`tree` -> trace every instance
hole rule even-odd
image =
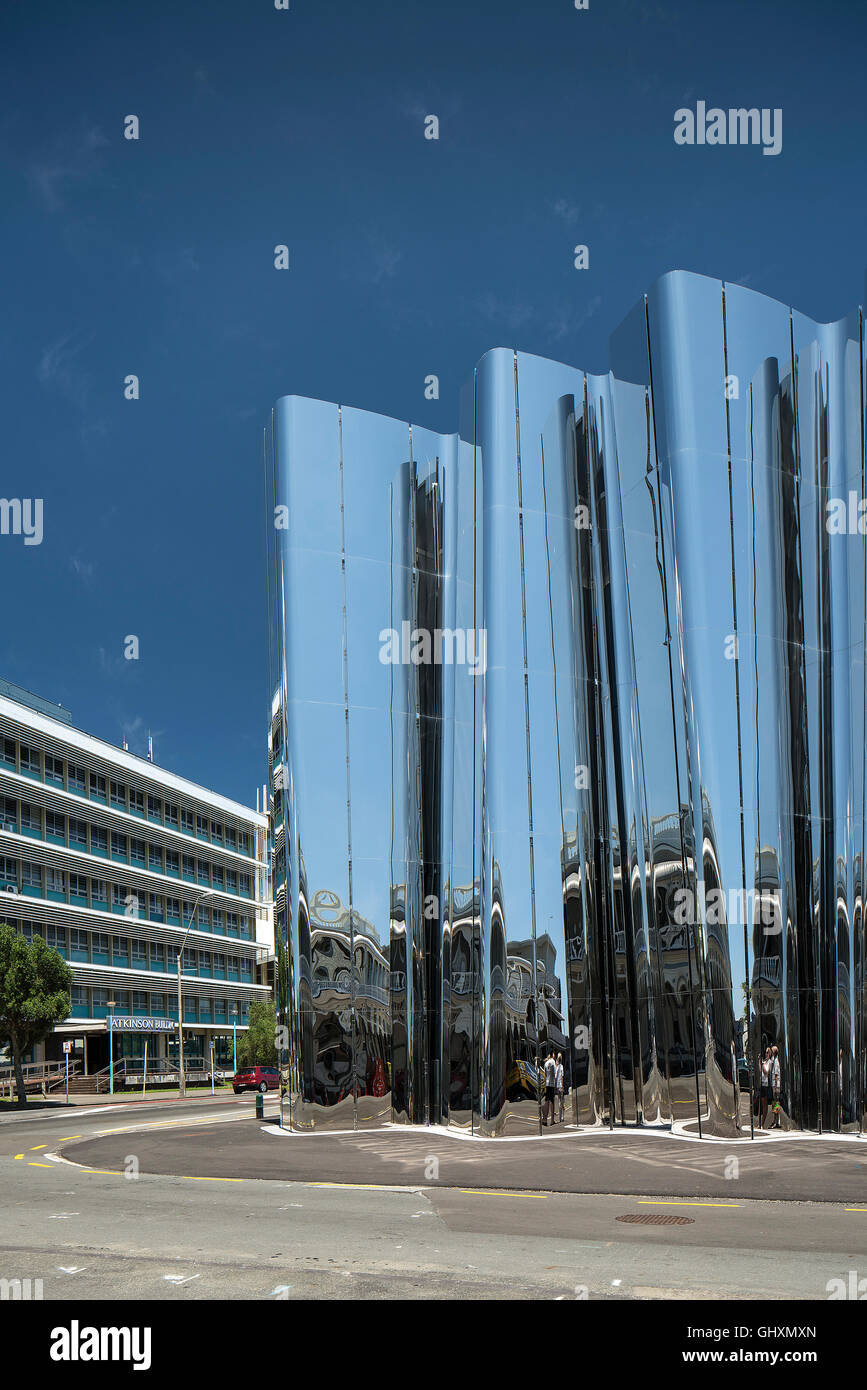
[[[255,1065],[276,1065],[278,1060],[276,1042],[277,1030],[276,1003],[272,1001],[262,1002],[257,1001],[250,1004],[248,1030],[241,1038],[237,1047],[238,1069]]]
[[[32,943],[6,923],[0,923],[0,1041],[8,1040],[12,1053],[19,1105],[27,1104],[23,1070],[23,1054],[43,1040],[55,1025],[69,1015],[71,1007],[70,993],[74,974],[58,951],[48,947],[40,936],[34,936]]]

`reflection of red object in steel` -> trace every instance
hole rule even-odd
[[[377,1058],[375,1067],[372,1091],[375,1098],[382,1098],[386,1092],[386,1084],[384,1066],[381,1058]]]

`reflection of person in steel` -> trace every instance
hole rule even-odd
[[[563,1122],[565,1118],[564,1075],[564,1070],[562,1054],[558,1052],[556,1064],[555,1082],[559,1113],[559,1121]]]
[[[378,1057],[375,1064],[374,1071],[374,1076],[372,1086],[372,1093],[374,1097],[381,1098],[385,1096],[386,1092],[385,1068],[382,1059]]]
[[[552,1051],[549,1052],[544,1064],[545,1088],[545,1097],[543,1115],[543,1126],[553,1126],[555,1121],[556,1072],[557,1066]]]

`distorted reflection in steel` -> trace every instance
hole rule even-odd
[[[858,504],[865,496],[862,394],[864,343],[861,314],[823,326],[741,287],[678,271],[660,279],[613,336],[607,377],[498,348],[477,365],[460,435],[442,435],[353,409],[289,396],[277,402],[266,438],[272,703],[269,741],[278,1004],[289,1077],[286,1117],[294,1129],[444,1122],[487,1135],[538,1132],[544,1118],[563,1125],[691,1121],[700,1133],[729,1134],[776,1122],[794,1128],[861,1131],[865,1118],[864,827],[865,541]],[[548,1104],[552,1077],[563,1078],[563,1103]],[[770,1058],[770,1094],[762,1095],[762,1058]]]

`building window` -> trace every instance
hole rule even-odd
[[[43,883],[43,872],[41,866],[25,860],[22,864],[22,887],[37,891],[41,895]]]
[[[70,846],[86,851],[87,849],[87,825],[84,821],[77,818],[69,817],[69,842]]]
[[[39,928],[39,932],[48,947],[55,949],[65,956],[67,952],[67,936],[66,929],[49,925]]]
[[[42,834],[42,813],[40,809],[32,806],[25,802],[21,802],[21,827],[22,833],[41,838]]]
[[[165,821],[166,825],[174,828],[178,827],[178,806],[167,802],[165,804]]]
[[[18,861],[10,857],[0,857],[0,891],[12,888],[17,891],[18,879]]]
[[[72,1012],[77,1016],[88,1016],[88,1007],[87,990],[84,986],[74,985],[70,988]]]
[[[129,808],[131,813],[144,817],[144,796],[143,792],[130,788],[129,795]]]
[[[86,905],[88,896],[88,878],[84,875],[74,873],[70,873],[69,878],[69,893],[72,900],[78,899],[82,900]]]
[[[138,939],[134,939],[131,943],[131,954],[132,968],[147,969],[147,943]]]
[[[89,961],[89,937],[87,931],[73,928],[70,932],[70,960],[84,962]]]
[[[237,874],[232,870],[227,870],[226,875],[226,891],[232,894],[237,893]]]
[[[179,923],[180,919],[180,907],[179,900],[174,897],[166,897],[166,920],[171,923]]]
[[[224,870],[222,866],[218,865],[214,865],[212,871],[212,882],[215,889],[224,889]]]
[[[119,832],[111,831],[111,849],[112,857],[123,862],[127,862],[127,837]]]
[[[106,933],[97,933],[92,934],[92,962],[99,964],[109,964],[109,937]]]
[[[33,749],[23,744],[20,747],[20,770],[23,774],[39,778],[41,778],[41,756],[38,750]]]
[[[79,766],[73,764],[69,764],[67,770],[67,787],[69,791],[74,792],[81,795],[85,795],[86,777],[85,769]]]
[[[206,951],[199,952],[199,974],[207,977],[211,976],[212,965],[211,960],[211,953]]]
[[[162,902],[162,898],[155,894],[148,894],[148,915],[151,921],[163,921]]]
[[[130,836],[129,845],[129,854],[130,862],[139,865],[144,866],[145,862],[145,845],[144,841]]]
[[[52,811],[46,811],[45,816],[45,832],[46,838],[57,843],[65,844],[65,817]]]
[[[236,847],[236,832],[234,828],[227,826],[226,828],[225,841],[227,847],[234,850]]]
[[[239,877],[239,890],[241,895],[248,897],[251,895],[251,879],[249,873],[242,873]]]
[[[163,869],[162,850],[160,846],[148,844],[147,854],[148,862],[148,868],[153,871],[162,873]]]
[[[197,860],[197,881],[201,884],[210,884],[210,865],[205,861]]]
[[[127,939],[115,935],[112,939],[112,949],[113,963],[117,965],[128,966],[129,962],[129,943]]]
[[[196,834],[199,839],[209,840],[209,827],[207,818],[197,815],[196,818]]]
[[[110,804],[114,807],[125,811],[127,808],[127,802],[126,787],[121,783],[111,778],[109,786],[110,794]]]
[[[225,914],[223,910],[218,908],[213,908],[212,915],[213,925],[212,929],[215,934],[225,935]]]
[[[16,765],[16,745],[15,741],[4,737],[0,743],[0,759],[8,766],[14,769]]]
[[[211,823],[211,836],[213,841],[218,844],[223,845],[224,839],[223,826],[213,821]]]
[[[194,832],[194,820],[192,812],[186,809],[182,808],[180,818],[181,830],[191,836]]]
[[[107,831],[98,827],[90,826],[90,850],[91,854],[98,854],[107,857]]]
[[[250,981],[252,977],[251,968],[251,961],[246,958],[242,958],[240,962],[240,971],[241,979],[245,981]]]
[[[184,878],[191,881],[195,880],[195,861],[192,856],[184,855],[182,861],[182,870]]]
[[[148,1012],[149,999],[146,991],[133,990],[132,995],[132,1010],[135,1015],[146,1015]]]
[[[162,804],[160,799],[152,796],[148,794],[147,801],[147,807],[148,819],[154,822],[162,823]]]
[[[156,969],[161,971],[165,971],[165,946],[161,943],[151,943],[150,959],[151,969]]]
[[[107,910],[107,886],[105,882],[101,880],[91,880],[91,902],[93,906],[101,910]]]
[[[152,1015],[158,1017],[163,1015],[165,1010],[165,995],[158,993],[152,993],[150,996],[150,1011]]]
[[[90,772],[89,775],[89,790],[91,798],[106,803],[106,777]]]
[[[50,754],[45,754],[45,779],[63,787],[64,781],[64,763],[62,758],[58,758]]]
[[[0,797],[0,827],[5,830],[14,832],[17,831],[18,818],[17,803],[14,798],[6,797]]]

